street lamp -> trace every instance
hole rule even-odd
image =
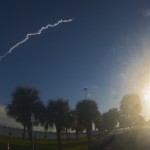
[[[32,130],[32,150],[34,150],[34,136],[33,127],[34,119],[34,115],[35,114],[31,113],[31,124],[32,128],[31,126]]]
[[[83,89],[85,93],[85,101],[87,98],[87,92],[88,88],[83,88]]]

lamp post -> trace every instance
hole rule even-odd
[[[34,136],[33,127],[34,119],[34,115],[35,114],[31,113],[31,124],[32,128],[31,126],[32,130],[32,150],[34,150]]]
[[[83,89],[85,93],[85,101],[87,98],[87,92],[88,88],[83,88]]]

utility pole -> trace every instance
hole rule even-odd
[[[87,98],[87,94],[88,88],[83,88],[83,90],[85,93],[85,101]]]

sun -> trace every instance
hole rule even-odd
[[[144,98],[145,100],[149,100],[150,102],[150,84],[146,89],[144,93]]]
[[[144,96],[143,94],[144,98],[143,96],[144,99],[144,102],[147,108],[149,108],[150,111],[150,82],[147,87],[146,87],[144,91]]]
[[[145,89],[143,91],[143,99],[142,103],[143,107],[142,113],[145,119],[148,120],[150,119],[150,82]]]

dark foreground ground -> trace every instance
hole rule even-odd
[[[150,150],[150,128],[142,128],[138,129],[133,129],[127,130],[123,132],[116,132],[107,136],[102,140],[98,140],[98,137],[94,138],[93,143],[92,141],[92,146],[91,150]],[[9,142],[10,146],[10,150],[31,150],[32,148],[32,146],[28,140],[23,141],[22,139],[18,138],[4,136],[0,136],[0,150],[5,150],[7,149],[7,145]],[[73,140],[67,141],[69,140],[64,140],[62,144],[63,150],[87,150],[87,139],[85,138],[77,140]],[[35,140],[35,150],[56,150],[58,149],[56,140]]]
[[[97,148],[95,146],[95,150],[97,149],[101,150],[150,150],[150,128],[142,128],[138,129],[131,129],[127,131],[124,132],[111,134],[109,135],[100,143],[98,144],[97,142]]]
[[[30,141],[26,139],[24,142],[22,139],[8,136],[0,136],[0,150],[7,150],[8,142],[10,146],[10,150],[32,150],[32,145]],[[87,150],[87,141],[84,137],[83,139],[75,140],[63,140],[62,145],[63,150]],[[35,140],[35,146],[34,150],[58,150],[57,141],[55,140],[49,140],[43,139],[45,140]]]

